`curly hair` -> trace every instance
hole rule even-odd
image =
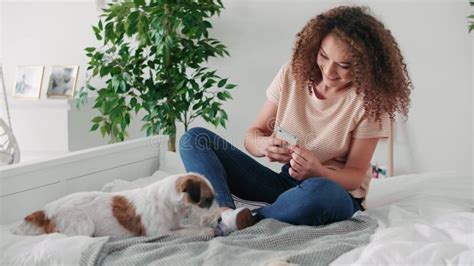
[[[297,35],[291,62],[291,66],[297,86],[313,86],[319,84],[323,78],[316,61],[322,40],[330,33],[349,44],[353,77],[353,81],[356,87],[357,94],[362,96],[364,108],[368,116],[380,122],[382,114],[388,114],[391,120],[394,120],[396,112],[400,113],[407,117],[410,104],[410,94],[413,87],[404,60],[397,43],[391,33],[379,20],[368,14],[368,8],[362,7],[356,7],[340,6],[323,13],[311,19]]]

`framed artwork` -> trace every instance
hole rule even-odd
[[[73,66],[52,66],[51,72],[48,84],[47,94],[48,98],[72,98],[74,95],[78,74],[79,68],[78,64]]]
[[[39,98],[40,94],[43,76],[44,70],[44,66],[19,66],[17,69],[17,74],[14,87],[13,95],[14,97],[29,98]]]

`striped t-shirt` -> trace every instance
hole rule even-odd
[[[362,139],[367,138],[387,138],[389,133],[389,119],[388,115],[383,116],[381,128],[380,123],[366,117],[363,105],[362,96],[357,95],[355,88],[350,88],[335,98],[319,99],[314,92],[310,93],[307,87],[296,87],[296,82],[291,73],[291,64],[286,64],[281,69],[266,91],[267,99],[278,106],[275,124],[298,136],[298,145],[313,152],[323,165],[331,169],[335,170],[344,168],[352,138]],[[365,198],[371,177],[371,168],[368,164],[367,173],[360,187],[349,192],[354,198]]]

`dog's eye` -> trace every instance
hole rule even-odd
[[[205,198],[201,204],[201,207],[206,208],[210,208],[210,206],[211,206],[213,202],[213,198]]]

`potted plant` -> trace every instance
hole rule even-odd
[[[227,78],[220,77],[215,70],[205,67],[209,58],[229,56],[227,49],[221,42],[210,37],[208,31],[212,26],[208,19],[215,15],[219,15],[223,7],[220,0],[124,0],[105,7],[97,25],[92,27],[97,39],[102,42],[102,47],[89,47],[85,49],[89,60],[87,70],[90,74],[85,86],[79,93],[78,107],[86,101],[89,90],[97,93],[94,108],[100,110],[100,115],[92,119],[91,131],[99,130],[103,136],[110,135],[112,141],[123,141],[127,135],[126,130],[130,123],[132,113],[136,114],[141,110],[145,111],[142,130],[148,135],[163,134],[169,135],[169,150],[176,151],[176,124],[182,123],[186,131],[192,121],[199,117],[216,126],[225,126],[228,116],[221,104],[232,97],[228,91],[237,86],[229,83]],[[100,77],[105,81],[105,85],[100,87],[93,86],[90,81],[95,77]]]

